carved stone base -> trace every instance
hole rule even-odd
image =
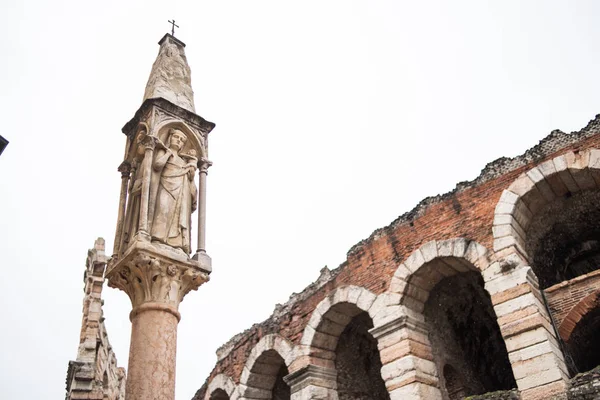
[[[146,303],[162,303],[176,312],[180,303],[186,294],[192,290],[197,290],[199,286],[208,281],[211,270],[210,259],[207,255],[196,260],[189,258],[183,251],[158,243],[153,243],[141,240],[136,240],[119,259],[112,259],[109,263],[106,275],[109,286],[123,290],[128,294],[131,300],[134,313],[136,308]]]

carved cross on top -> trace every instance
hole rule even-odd
[[[172,34],[174,37],[174,31],[175,27],[179,28],[179,26],[175,24],[175,20],[168,20],[168,23],[172,24]]]

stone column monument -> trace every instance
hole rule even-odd
[[[198,116],[195,112],[189,67],[184,52],[185,44],[169,33],[159,41],[160,49],[145,90],[144,101],[132,120],[124,126],[123,131],[127,138],[124,160],[119,167],[121,174],[121,191],[113,255],[109,263],[106,275],[110,286],[126,291],[132,302],[130,317],[132,328],[126,395],[127,400],[173,400],[175,396],[175,380],[177,325],[181,317],[178,308],[185,295],[208,281],[212,262],[205,249],[206,172],[211,163],[208,159],[208,135],[215,125]],[[192,258],[192,214],[199,205],[197,242]]]

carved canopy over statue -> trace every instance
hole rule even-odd
[[[205,150],[202,138],[181,124],[168,124],[159,129],[156,135],[148,134],[148,127],[141,123],[137,133],[130,142],[125,162],[126,168],[122,168],[124,183],[126,174],[129,182],[122,192],[123,214],[117,253],[122,253],[137,240],[142,240],[169,246],[176,249],[180,249],[188,255],[191,251],[191,214],[197,209],[198,193],[194,178],[197,168],[208,161],[203,157]]]

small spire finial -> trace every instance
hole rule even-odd
[[[169,22],[172,26],[172,33],[171,33],[174,37],[174,31],[175,27],[179,28],[179,26],[175,24],[175,20],[168,20],[168,24]]]

